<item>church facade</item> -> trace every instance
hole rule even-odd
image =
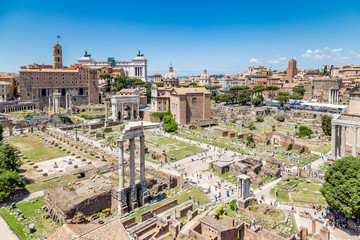
[[[170,65],[168,73],[164,77],[164,87],[157,87],[157,85],[153,84],[151,90],[151,112],[165,112],[170,110],[175,120],[179,124],[184,124],[206,120],[210,119],[210,92],[206,88],[202,87],[196,87],[180,88],[178,76],[174,73],[172,64]]]

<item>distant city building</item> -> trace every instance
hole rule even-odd
[[[287,75],[286,77],[289,82],[292,82],[295,75],[297,75],[298,71],[297,66],[297,61],[293,59],[288,62]]]
[[[331,67],[331,76],[336,77],[341,77],[339,78],[346,77],[360,77],[360,66],[349,65],[345,65],[343,66],[335,66]]]
[[[221,90],[224,91],[229,91],[231,87],[234,87],[241,86],[241,80],[233,80],[233,79],[229,77],[231,76],[226,76],[224,77],[219,79],[219,85],[221,86]]]
[[[172,64],[170,64],[169,71],[170,72],[166,73],[163,82],[164,80],[164,87],[167,88],[178,87],[179,84],[179,80],[177,75],[173,72],[173,68]]]
[[[121,68],[124,71],[128,73],[129,74],[127,74],[129,78],[138,78],[144,81],[147,81],[147,59],[143,57],[145,56],[139,52],[141,51],[138,52],[137,56],[130,61],[118,61],[114,59],[116,58],[110,57],[109,57],[107,61],[96,61],[92,59],[90,54],[88,54],[86,50],[85,53],[84,57],[78,59],[78,63],[89,67],[92,69],[99,69],[103,67]]]
[[[200,77],[199,85],[202,86],[210,86],[210,75],[208,74],[206,69],[204,69],[204,71],[202,75]]]
[[[323,102],[321,101],[327,102],[329,101],[329,97],[330,89],[337,88],[339,88],[339,85],[337,81],[333,79],[313,79],[307,82],[304,82],[304,88],[306,91],[304,96],[304,100],[307,101],[318,101]]]
[[[16,77],[18,75],[11,73],[0,73],[0,100],[9,100],[15,96],[16,96],[17,92]]]
[[[61,94],[60,103],[61,107],[65,108],[67,94],[71,95],[71,99],[72,105],[82,105],[95,104],[99,103],[99,97],[98,82],[96,70],[89,69],[88,67],[81,65],[76,65],[68,67],[63,67],[62,58],[62,49],[61,45],[57,44],[53,46],[53,66],[49,65],[41,65],[35,64],[21,67],[19,72],[20,74],[20,82],[21,102],[34,102],[37,108],[43,108],[49,106],[49,99],[53,94],[57,92]]]
[[[163,81],[162,76],[160,73],[156,73],[154,74],[154,78],[153,82],[155,83],[162,82]]]

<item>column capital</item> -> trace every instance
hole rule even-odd
[[[359,127],[353,126],[352,128],[354,133],[355,132],[356,133],[358,128]]]

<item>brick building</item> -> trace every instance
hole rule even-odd
[[[288,62],[287,75],[286,77],[289,82],[292,82],[295,75],[297,75],[298,71],[297,66],[297,61],[293,59]]]
[[[62,46],[58,44],[53,46],[53,66],[49,65],[39,65],[35,64],[21,67],[19,72],[20,74],[20,82],[21,102],[34,102],[38,108],[43,108],[48,106],[49,102],[49,98],[55,91],[61,93],[60,106],[65,108],[66,96],[67,94],[71,94],[71,100],[73,105],[78,105],[99,104],[99,96],[97,72],[82,65],[73,65],[69,67],[64,67],[62,61]]]
[[[240,220],[231,218],[227,216],[225,216],[219,220],[209,216],[206,216],[202,218],[192,226],[189,232],[189,236],[195,239],[200,240],[209,240],[213,239],[220,240],[236,240],[244,238],[245,230],[244,224]]]
[[[172,65],[170,65],[169,72],[165,75],[164,80],[164,87],[158,87],[154,84],[152,85],[151,90],[151,111],[158,112],[165,112],[170,109],[173,115],[176,122],[180,124],[185,124],[187,123],[210,119],[210,92],[206,89],[202,87],[196,88],[191,87],[185,88],[178,88],[179,82],[178,77],[173,71]]]

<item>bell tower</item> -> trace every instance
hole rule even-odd
[[[62,46],[57,43],[57,44],[53,46],[53,68],[61,68],[63,67],[62,58]]]

